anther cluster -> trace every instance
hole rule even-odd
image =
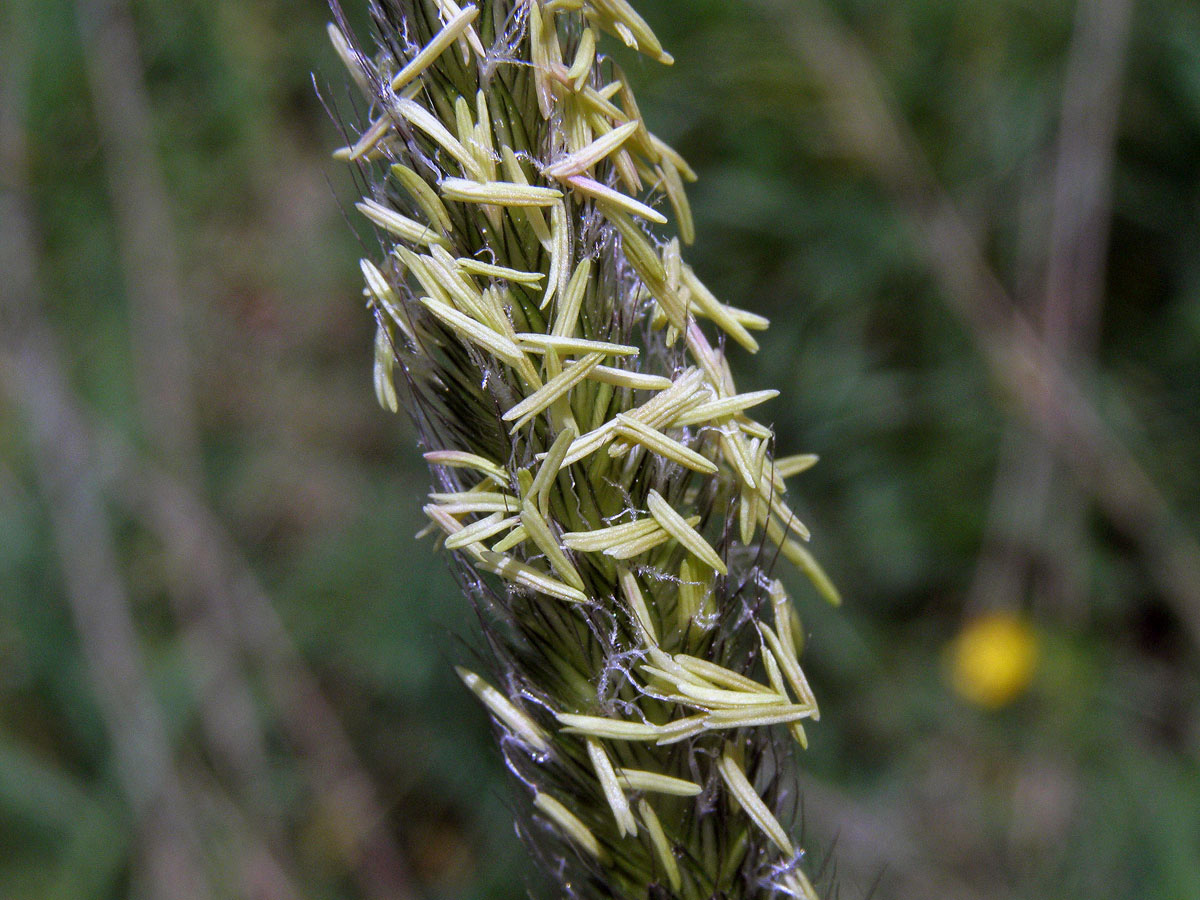
[[[365,100],[362,125],[335,156],[358,166],[366,196],[356,206],[376,228],[381,252],[362,262],[366,302],[377,323],[374,382],[379,402],[392,412],[404,405],[416,423],[436,487],[423,510],[483,622],[485,675],[459,670],[489,712],[518,791],[519,830],[562,896],[606,898],[817,897],[790,829],[797,805],[792,756],[819,709],[799,661],[802,631],[791,601],[769,571],[779,555],[797,565],[829,601],[838,596],[806,548],[808,532],[787,504],[785,479],[812,466],[814,456],[774,457],[772,431],[749,415],[777,391],[738,392],[725,356],[727,343],[754,353],[765,318],[718,301],[683,258],[695,230],[683,184],[696,178],[684,159],[646,127],[625,74],[601,47],[601,32],[663,64],[672,59],[627,0],[374,0],[375,47],[362,50],[336,4],[329,36]],[[654,226],[667,226],[669,209],[677,236],[664,240]]]

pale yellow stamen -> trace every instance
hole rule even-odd
[[[717,765],[718,770],[728,789],[749,817],[785,855],[790,858],[795,854],[794,846],[782,826],[772,814],[758,795],[744,773],[732,757],[727,749]]]
[[[539,241],[545,249],[549,249],[551,245],[551,233],[541,209],[534,207],[525,207],[520,210],[524,215]],[[506,144],[501,147],[501,156],[506,176],[510,182],[523,185],[528,185],[528,180],[519,161],[510,147]],[[553,270],[551,276],[552,280],[554,276]]]
[[[751,353],[756,353],[759,348],[757,341],[752,337],[741,322],[732,314],[731,310],[721,303],[695,275],[690,266],[684,266],[682,272],[682,282],[690,293],[700,313],[711,319],[728,334]]]
[[[471,258],[460,258],[455,261],[458,268],[468,274],[499,279],[522,284],[537,285],[546,277],[543,273],[522,271],[502,266],[488,264]]]
[[[432,493],[428,496],[443,509],[458,514],[465,512],[498,512],[515,513],[519,508],[519,501],[510,495],[495,492],[475,491],[465,491],[450,493]]]
[[[498,157],[495,150],[491,120],[485,92],[481,90],[476,93],[476,107],[478,120],[471,141],[477,152],[477,158],[488,173],[489,180],[495,180]]]
[[[551,566],[565,582],[581,592],[585,589],[585,584],[579,573],[556,541],[548,523],[537,508],[535,503],[527,501],[522,504],[521,513],[521,522],[530,538],[547,559]]]
[[[486,58],[487,52],[478,35],[473,27],[469,27],[466,31],[465,38],[470,47],[481,60]],[[460,9],[454,0],[435,0],[444,15],[453,17],[459,15]],[[464,47],[463,59],[465,63],[468,58]]]
[[[392,172],[426,215],[446,235],[454,232],[448,211],[436,193],[420,175],[410,168],[398,162],[391,167]]]
[[[577,266],[562,294],[561,301],[556,309],[551,335],[567,339],[575,335],[578,319],[589,281],[593,262],[586,256]]]
[[[608,30],[614,30],[628,46],[669,65],[674,61],[666,52],[650,27],[627,0],[590,0],[590,10],[584,12]]]
[[[399,238],[412,242],[427,245],[447,245],[445,238],[431,227],[407,217],[373,200],[365,200],[355,204],[356,208],[367,218],[380,227]]]
[[[556,295],[561,297],[567,286],[570,278],[571,254],[571,230],[568,226],[566,208],[561,201],[552,206],[550,229],[550,278],[540,308],[546,308]]]
[[[549,334],[531,333],[519,333],[515,336],[523,349],[531,353],[553,350],[559,353],[598,353],[608,356],[628,357],[639,355],[639,349],[634,346]]]
[[[557,189],[501,181],[481,182],[449,177],[442,180],[439,186],[443,197],[453,201],[516,207],[550,207],[563,196]]]
[[[589,598],[581,591],[561,582],[523,563],[493,551],[482,551],[478,556],[480,566],[507,580],[541,593],[570,602],[583,603]]]
[[[780,668],[775,655],[760,636],[761,655],[768,678],[773,690],[780,695],[787,697],[788,693]]]
[[[818,894],[805,874],[798,869],[794,869],[783,877],[785,895],[801,900],[819,900]]]
[[[744,486],[740,493],[738,508],[738,517],[739,537],[742,544],[747,547],[753,542],[756,531],[757,521],[757,504],[759,500],[757,493],[751,488]]]
[[[395,358],[386,327],[378,326],[374,343],[374,357],[373,380],[377,400],[383,408],[393,413],[398,411],[399,405],[393,378]]]
[[[620,413],[616,416],[618,434],[640,444],[655,453],[694,471],[706,474],[715,474],[719,469],[712,461],[659,431],[644,424],[629,416]]]
[[[656,490],[652,489],[647,496],[648,509],[664,529],[701,561],[710,566],[722,575],[728,574],[728,570],[723,560],[698,532],[687,523]]]
[[[505,553],[521,544],[528,538],[528,533],[522,524],[512,530],[508,536],[494,544],[491,548],[493,552],[500,553]]]
[[[444,542],[445,549],[456,550],[476,543],[480,543],[497,534],[514,527],[520,522],[520,516],[513,516],[503,519],[503,512],[495,512],[482,519],[463,528],[456,533],[447,537]]]
[[[778,528],[781,535],[787,531],[793,532],[800,538],[807,541],[810,536],[809,530],[798,517],[787,505],[769,483],[759,484],[759,490],[764,499],[769,501],[771,513],[780,524]],[[781,538],[772,534],[772,539],[779,543]]]
[[[588,531],[566,533],[562,536],[564,544],[573,549],[591,552],[599,552],[617,544],[636,539],[661,530],[661,526],[652,517],[631,522]]]
[[[529,361],[516,345],[486,326],[455,309],[446,303],[424,296],[420,302],[440,320],[463,338],[477,344],[498,358],[515,367]]]
[[[740,431],[726,425],[718,430],[718,439],[724,459],[731,465],[746,488],[752,490],[759,486]]]
[[[382,272],[370,260],[362,259],[359,264],[368,290],[388,315],[390,319],[396,323],[410,340],[416,340],[405,315],[402,310],[399,300]]]
[[[646,827],[659,864],[665,872],[669,883],[673,891],[678,894],[682,886],[681,875],[672,848],[658,817],[648,802],[643,798],[638,805],[639,813]]]
[[[584,194],[603,201],[608,208],[615,208],[647,219],[658,224],[667,224],[667,218],[649,206],[583,175],[570,175],[561,180]]]
[[[616,769],[617,780],[627,790],[659,793],[677,796],[695,796],[703,792],[701,785],[686,780],[648,771],[624,768]]]
[[[619,835],[623,837],[627,834],[637,836],[637,827],[611,761],[598,741],[594,738],[587,738],[586,743],[587,751],[600,785],[616,821]]]
[[[636,621],[643,633],[643,641],[652,647],[658,644],[658,636],[643,594],[637,582],[636,576],[622,566],[618,571],[618,581],[621,589],[621,593],[632,610]]]
[[[613,440],[615,436],[615,422],[610,420],[597,428],[582,435],[574,441],[564,461],[564,465],[571,465],[595,452]]]
[[[433,298],[453,307],[454,302],[441,277],[441,273],[430,267],[433,261],[431,257],[419,254],[403,246],[397,246],[394,251],[394,255],[398,257],[418,281],[422,290]],[[474,310],[473,304],[469,307],[468,312]]]
[[[602,862],[607,862],[608,856],[590,830],[561,803],[545,793],[539,793],[534,800],[534,805],[553,822],[572,840],[588,853]]]
[[[544,169],[543,174],[550,178],[563,179],[581,175],[614,152],[637,130],[638,122],[628,122],[611,130],[579,150],[567,156]]]
[[[346,151],[346,161],[353,162],[359,160],[371,153],[386,136],[394,125],[388,116],[384,116],[371,124],[363,133],[355,144]]]
[[[757,623],[758,629],[775,656],[782,670],[784,675],[802,706],[806,706],[812,710],[814,718],[819,718],[813,693],[794,653],[788,652],[773,629],[764,623]]]
[[[679,171],[669,163],[656,169],[660,173],[663,186],[676,217],[680,237],[684,244],[691,245],[695,239],[695,230],[694,219],[688,198]]]
[[[456,671],[468,688],[485,704],[495,717],[507,726],[509,730],[527,744],[542,752],[546,752],[549,748],[548,738],[544,731],[526,714],[478,675],[462,667],[456,667]]]
[[[688,683],[680,683],[678,687],[679,693],[690,700],[715,710],[722,709],[786,705],[788,701],[786,697],[773,692],[765,693],[757,689],[753,691],[727,690]]]
[[[550,64],[546,31],[550,30],[542,19],[542,10],[539,3],[529,3],[528,8],[528,21],[531,59],[534,78],[535,91],[542,117],[549,120],[554,107],[554,96],[547,77]]]
[[[440,146],[463,167],[464,172],[481,181],[486,179],[486,174],[472,154],[445,127],[433,114],[412,100],[401,97],[395,101],[395,111]]]
[[[683,669],[712,683],[743,691],[750,691],[769,694],[771,690],[744,675],[706,660],[683,654],[675,654],[674,659]]]
[[[478,16],[479,12],[478,8],[472,5],[468,5],[454,15],[420,52],[393,77],[391,84],[392,91],[398,91],[422,74],[443,52],[461,36]]]
[[[484,300],[482,292],[474,281],[457,266],[455,258],[443,246],[433,246],[430,255],[422,259],[428,270],[430,276],[436,280],[440,288],[451,298],[453,305],[467,315],[477,319],[491,329],[511,341],[512,327],[503,313],[497,315],[495,309]]]
[[[577,429],[569,422],[562,432],[558,435],[540,466],[539,470],[530,487],[530,493],[536,500],[538,508],[543,516],[548,516],[550,507],[550,494],[570,446],[578,434]],[[564,546],[570,546],[565,543],[564,534]]]
[[[648,552],[665,543],[671,539],[671,535],[664,530],[660,529],[649,535],[612,546],[604,551],[605,555],[618,560],[630,559]]]
[[[327,32],[335,51],[348,71],[357,86],[365,96],[370,96],[373,92],[364,67],[367,63],[361,59],[337,25],[331,22],[327,26]]]
[[[664,733],[664,727],[646,723],[575,714],[560,713],[555,715],[560,723],[573,733],[584,734],[610,740],[627,740],[631,741],[656,740]]]
[[[686,323],[686,313],[683,303],[676,293],[671,290],[666,279],[666,273],[656,252],[640,229],[629,216],[624,208],[605,199],[598,199],[598,204],[605,217],[619,232],[626,257],[644,283],[648,291],[661,306],[669,321],[677,328],[682,329]]]
[[[674,422],[678,425],[689,425],[721,420],[779,396],[779,390],[764,390],[740,394],[700,404]]]
[[[707,714],[701,713],[696,715],[676,720],[660,728],[660,736],[656,742],[659,747],[680,742],[688,739],[707,730]]]
[[[776,472],[783,478],[788,478],[802,473],[812,467],[820,460],[816,454],[800,454],[776,459],[774,463]]]
[[[672,382],[667,377],[635,372],[601,365],[589,372],[589,379],[611,385],[636,390],[649,390],[660,391],[670,387]]]
[[[712,710],[707,716],[706,723],[709,728],[715,730],[769,726],[779,724],[790,724],[806,718],[815,718],[811,707],[795,704],[774,704],[756,707],[726,708]]]
[[[589,28],[585,28],[582,33],[573,63],[567,75],[572,81],[576,90],[581,90],[590,74],[595,60],[596,44],[595,32]]]
[[[509,433],[515,433],[536,415],[569,393],[571,389],[584,379],[589,371],[603,359],[604,355],[600,353],[591,353],[563,370],[561,374],[549,380],[544,386],[504,413],[502,417],[505,422],[513,422]]]

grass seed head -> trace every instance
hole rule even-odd
[[[381,253],[362,262],[367,297],[376,314],[375,389],[385,410],[406,409],[418,427],[437,486],[424,510],[455,564],[475,573],[462,581],[481,612],[495,678],[459,671],[496,723],[507,765],[524,793],[520,831],[565,894],[583,898],[816,896],[791,836],[786,736],[805,742],[801,719],[816,719],[816,703],[800,663],[791,601],[765,568],[779,555],[795,563],[831,601],[838,594],[805,546],[809,533],[783,501],[784,479],[808,469],[815,457],[772,458],[772,431],[750,415],[777,391],[737,392],[721,337],[754,353],[765,318],[721,303],[683,258],[695,227],[683,184],[696,178],[684,159],[646,127],[628,81],[597,41],[603,32],[661,63],[672,61],[649,25],[627,0],[391,0],[376,7],[376,50],[366,50],[340,27],[329,28],[334,47],[369,106],[365,125],[336,157],[357,166],[368,189],[357,207],[377,235]],[[668,240],[654,229],[671,223],[679,236]]]

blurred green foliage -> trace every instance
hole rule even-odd
[[[772,411],[783,450],[820,453],[823,463],[796,485],[819,554],[849,600],[834,614],[801,589],[809,672],[826,711],[803,758],[806,829],[838,864],[841,896],[862,897],[879,875],[878,897],[1177,899],[1200,896],[1200,671],[1185,625],[1191,611],[1156,588],[1149,562],[1061,468],[1043,525],[1028,531],[999,523],[1001,553],[1024,574],[1003,602],[1030,615],[1041,639],[1041,663],[1029,694],[999,713],[973,709],[946,687],[943,651],[973,610],[967,596],[996,527],[992,486],[1005,444],[1027,434],[944,295],[909,217],[834,135],[823,86],[790,41],[808,4],[646,0],[638,4],[678,62],[667,70],[612,49],[638,85],[645,118],[696,167],[697,271],[725,300],[773,319],[759,355],[736,354],[740,384],[783,390]],[[440,559],[414,537],[426,478],[407,423],[376,408],[370,386],[370,324],[358,301],[357,234],[342,217],[355,189],[328,153],[342,141],[311,87],[351,122],[356,110],[325,36],[322,2],[132,0],[154,133],[183,270],[187,324],[203,450],[202,498],[261,581],[374,784],[417,897],[520,898],[527,878],[484,716],[452,677],[451,662],[470,656],[471,615]],[[1120,94],[1101,334],[1083,380],[1088,393],[1193,534],[1200,505],[1200,8],[1187,0],[1137,2]],[[138,896],[139,832],[114,772],[108,735],[68,607],[53,535],[21,416],[0,391],[0,898]],[[1035,319],[1044,269],[1065,68],[1075,28],[1073,3],[838,0],[833,13],[860,45],[1014,301]],[[43,308],[68,350],[69,379],[89,420],[151,449],[137,406],[122,243],[72,2],[16,0],[33,66],[27,118],[30,184],[39,231]],[[372,863],[342,850],[344,829],[253,660],[242,667],[268,754],[257,809],[205,744],[195,660],[169,601],[171,549],[118,491],[109,506],[145,662],[201,827],[214,896],[289,896],[248,887],[238,834],[258,831],[301,897],[369,897],[355,871]]]

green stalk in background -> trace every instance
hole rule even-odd
[[[562,895],[584,898],[817,897],[788,827],[799,805],[787,737],[805,746],[804,720],[817,719],[817,705],[798,660],[801,629],[789,598],[769,570],[779,554],[797,564],[830,601],[837,595],[803,544],[809,534],[785,502],[785,478],[811,466],[812,456],[774,458],[772,432],[747,414],[777,391],[737,392],[722,347],[729,340],[754,353],[764,318],[720,303],[682,258],[694,230],[683,183],[696,177],[681,157],[647,129],[622,70],[598,50],[602,32],[665,64],[672,60],[627,0],[490,0],[459,6],[452,0],[378,0],[372,4],[377,46],[370,54],[358,49],[336,2],[330,36],[370,106],[364,128],[337,156],[357,165],[370,189],[357,208],[379,229],[381,255],[363,262],[367,303],[377,322],[374,383],[381,404],[394,412],[403,404],[416,421],[436,485],[425,510],[483,624],[491,680],[459,670],[492,716],[506,764],[518,785],[521,834]],[[679,235],[664,241],[649,226],[668,224],[655,202],[665,197]]]

